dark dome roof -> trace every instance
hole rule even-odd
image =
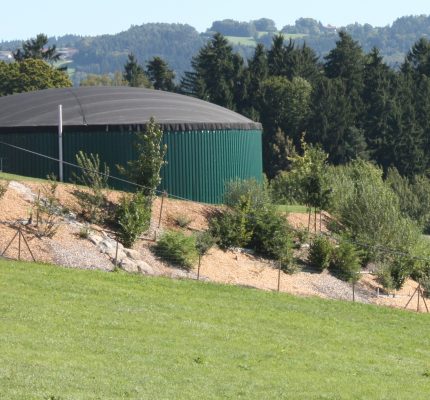
[[[49,89],[0,97],[0,128],[45,127],[55,127],[58,123],[58,104],[63,106],[63,126],[87,126],[144,125],[152,116],[164,129],[177,131],[190,130],[244,129],[261,129],[261,124],[252,121],[239,114],[224,108],[192,97],[156,90],[126,87],[82,87],[74,88]]]

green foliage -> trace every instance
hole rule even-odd
[[[116,209],[117,236],[120,242],[126,247],[131,248],[139,237],[139,236],[148,230],[150,226],[151,214],[151,199],[146,196],[141,192],[138,192],[132,195],[124,195],[121,199],[119,204]]]
[[[361,261],[361,254],[354,244],[347,239],[341,239],[340,243],[334,250],[332,255],[332,259],[329,267],[332,272],[341,279],[350,282],[356,282],[360,279]]]
[[[179,231],[166,231],[160,238],[154,248],[156,254],[161,258],[169,262],[190,271],[198,257],[198,253],[196,249],[196,238],[193,236],[187,236]]]
[[[398,197],[400,209],[404,215],[417,222],[424,232],[428,232],[430,228],[430,179],[425,176],[415,176],[411,181],[406,177],[401,176],[397,170],[391,167],[388,171],[386,181],[388,184]]]
[[[210,249],[214,246],[215,242],[215,240],[209,231],[200,231],[202,232],[198,232],[195,236],[196,242],[196,250],[200,257],[202,257],[207,254]]]
[[[126,81],[130,87],[144,87],[148,88],[151,86],[149,81],[145,74],[145,72],[142,66],[138,64],[137,60],[133,53],[128,55],[128,59],[124,67],[124,71],[123,75],[124,81]]]
[[[423,293],[426,298],[430,298],[430,277],[425,277],[425,278],[421,280],[421,284],[423,291]]]
[[[91,229],[88,225],[84,225],[84,226],[80,228],[79,233],[79,237],[82,239],[88,239],[91,233]]]
[[[56,51],[56,45],[54,45],[47,47],[48,41],[47,35],[43,34],[38,34],[36,38],[32,38],[22,43],[22,49],[17,49],[13,54],[15,61],[20,62],[29,59],[37,59],[46,61],[52,63],[58,61],[61,55]]]
[[[126,85],[126,80],[125,82],[121,73],[117,71],[112,77],[111,74],[104,74],[100,75],[96,74],[87,74],[86,77],[79,82],[79,86],[122,86]]]
[[[42,60],[34,59],[26,59],[18,63],[6,63],[0,60],[0,96],[10,95],[15,93],[28,92],[44,89],[53,88],[58,88],[71,87],[72,83],[65,73],[54,68]]]
[[[418,274],[421,267],[417,262],[413,261],[414,257],[428,257],[428,246],[424,243],[418,225],[403,215],[400,208],[398,196],[392,190],[389,183],[393,184],[392,176],[388,183],[382,180],[382,170],[367,162],[361,161],[356,161],[346,166],[333,168],[330,169],[330,179],[333,190],[332,211],[337,217],[342,230],[346,230],[351,237],[362,246],[365,259],[383,265],[383,279],[388,285],[399,289],[410,274]],[[399,189],[402,180],[397,179],[396,187],[404,196],[407,192]],[[390,274],[390,279],[386,279],[386,274]]]
[[[175,78],[174,72],[169,68],[167,63],[160,57],[153,57],[147,64],[147,68],[146,73],[154,89],[168,91],[174,91],[176,87],[174,82]]]
[[[240,203],[240,199],[246,198],[250,200],[252,207],[261,207],[270,202],[270,194],[267,182],[265,180],[263,183],[259,182],[254,178],[243,180],[238,179],[230,181],[226,183],[223,201],[225,205],[233,208]]]
[[[312,267],[316,268],[317,270],[322,271],[328,268],[332,259],[334,248],[331,242],[326,236],[322,235],[317,235],[312,241],[310,245],[308,257],[308,261]]]
[[[185,214],[178,214],[173,217],[173,218],[176,225],[182,228],[184,228],[188,227],[193,220],[191,217]]]
[[[378,281],[387,291],[391,291],[395,289],[395,285],[393,277],[391,273],[389,265],[384,264],[386,265],[380,265],[377,271],[377,277]]]
[[[250,223],[253,227],[252,236],[250,243],[250,247],[254,249],[257,253],[275,260],[281,261],[284,266],[292,262],[292,249],[293,241],[292,232],[285,217],[278,212],[272,204],[267,204],[259,209],[254,209]]]
[[[106,206],[107,200],[105,195],[105,191],[108,187],[107,183],[109,178],[110,171],[105,162],[102,167],[98,154],[87,154],[80,150],[76,155],[76,162],[80,169],[79,174],[74,173],[74,178],[77,184],[85,186],[87,190],[76,189],[75,193],[82,211],[82,215],[89,221],[93,223],[102,222],[106,219]]]
[[[167,151],[167,146],[162,144],[163,132],[161,128],[155,121],[153,117],[151,117],[143,132],[137,132],[135,144],[138,159],[127,161],[127,167],[117,166],[119,171],[141,187],[141,191],[148,196],[154,196],[157,188],[161,182],[160,171],[162,167],[165,163],[164,159]]]
[[[235,247],[246,247],[249,243],[253,234],[252,222],[250,221],[251,211],[251,202],[249,198],[241,197],[238,201],[234,208],[216,212],[211,217],[209,223],[209,227],[211,234],[216,240],[219,246],[224,249]]]
[[[271,202],[267,186],[253,180],[235,181],[229,183],[226,188],[225,201],[231,208],[217,212],[210,218],[209,224],[211,233],[220,247],[224,249],[234,247],[248,247],[260,254],[279,261],[286,265],[291,261],[292,253],[292,237],[291,230],[285,218]]]
[[[36,226],[38,236],[51,238],[55,235],[59,228],[58,215],[61,209],[60,204],[56,196],[56,191],[58,186],[58,182],[55,175],[47,175],[48,183],[42,186],[42,191],[35,200],[32,208],[32,215],[35,212]],[[33,218],[33,215],[30,216]]]

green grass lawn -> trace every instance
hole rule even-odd
[[[47,180],[37,178],[29,177],[18,175],[2,172],[0,172],[0,179],[10,181],[14,180],[17,181],[28,181],[43,182],[47,182]]]
[[[311,298],[300,298],[278,293],[204,283],[69,269],[36,264],[0,261],[0,399],[287,399],[428,399],[430,395],[430,316],[386,308]]]

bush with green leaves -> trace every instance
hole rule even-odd
[[[398,197],[384,181],[382,177],[383,173],[381,169],[368,162],[357,160],[347,165],[330,168],[330,179],[333,190],[331,211],[337,219],[343,230],[347,232],[354,241],[362,244],[368,261],[381,262],[387,261],[385,252],[380,251],[380,249],[390,249],[413,255],[417,245],[421,240],[421,234],[417,224],[403,215],[400,209]]]
[[[390,168],[387,173],[386,182],[398,197],[400,209],[404,215],[417,222],[421,229],[426,233],[430,232],[430,180],[428,177],[421,175],[416,176],[411,179],[401,176],[396,168]]]
[[[34,202],[33,207],[36,214],[36,219],[37,235],[41,237],[45,236],[51,238],[55,235],[59,228],[58,214],[62,211],[62,209],[56,194],[58,183],[56,176],[52,174],[47,176],[48,184],[42,186],[42,194],[37,197]]]
[[[80,150],[76,155],[77,164],[80,168],[80,174],[73,173],[75,182],[88,188],[87,190],[76,189],[75,194],[82,211],[84,218],[93,223],[99,223],[104,221],[107,216],[106,206],[107,202],[104,191],[108,188],[107,184],[110,171],[106,163],[102,165],[98,154],[87,154]]]
[[[163,131],[160,125],[156,123],[152,116],[143,131],[136,133],[135,147],[137,155],[136,159],[128,161],[126,167],[117,165],[119,172],[126,176],[132,181],[139,185],[144,194],[148,196],[154,196],[155,192],[161,181],[160,170],[165,163],[164,159],[167,151],[167,145],[162,144],[163,135]]]
[[[356,282],[360,279],[361,263],[361,254],[357,247],[347,239],[342,239],[339,244],[334,250],[332,256],[331,262],[329,268],[332,273],[341,279],[345,281],[352,282]]]
[[[259,207],[271,202],[271,197],[267,181],[259,182],[254,178],[243,180],[238,179],[230,181],[225,185],[224,204],[230,207],[235,208],[243,198],[249,199],[250,205],[253,207]]]
[[[319,271],[322,271],[328,268],[330,264],[333,255],[334,247],[330,241],[326,236],[322,235],[317,235],[313,240],[310,245],[308,256],[308,261],[311,266],[315,268]]]
[[[185,214],[178,214],[173,217],[175,224],[181,228],[186,228],[190,225],[193,220],[191,217]]]
[[[155,254],[168,262],[178,266],[187,270],[190,270],[196,262],[198,258],[198,253],[196,247],[196,239],[194,235],[188,236],[179,231],[166,231],[160,238],[154,248]]]
[[[250,221],[251,211],[252,210],[250,200],[244,197],[242,197],[234,208],[215,211],[210,217],[209,226],[209,230],[211,234],[216,240],[218,244],[222,249],[226,249],[234,247],[246,247],[249,243],[252,237],[253,233],[252,225]]]
[[[260,254],[269,258],[280,261],[284,264],[290,263],[292,259],[293,236],[292,231],[285,217],[277,211],[276,207],[271,204],[266,204],[265,206],[253,210],[249,223],[253,228],[250,243],[250,247]]]
[[[241,196],[231,196],[227,193],[229,197],[231,206],[227,209],[215,212],[210,219],[209,226],[210,232],[216,239],[219,246],[224,249],[235,247],[247,247],[254,250],[258,253],[269,258],[281,261],[285,264],[291,261],[292,251],[292,232],[285,218],[270,201],[270,196],[261,193],[257,196],[253,195],[253,191],[240,190]],[[242,186],[236,183],[232,190],[237,194],[238,188],[248,187],[246,183]]]
[[[121,199],[119,204],[116,209],[117,237],[122,244],[127,247],[132,247],[140,235],[148,230],[150,226],[151,214],[151,199],[143,194],[142,192],[138,192],[132,195],[124,195]]]
[[[207,254],[209,250],[213,247],[215,243],[215,239],[214,238],[209,231],[202,231],[195,234],[196,249],[199,256],[202,257]]]
[[[421,282],[420,281],[422,287],[423,293],[426,298],[430,298],[430,277],[426,277],[422,279]]]

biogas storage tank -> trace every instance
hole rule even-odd
[[[9,146],[5,143],[58,159],[59,155],[58,134],[58,106],[62,104],[63,138],[63,161],[71,163],[76,163],[76,154],[81,150],[87,153],[98,154],[102,162],[107,162],[112,175],[120,176],[115,165],[124,165],[136,156],[134,145],[136,133],[143,130],[152,116],[164,131],[163,141],[167,146],[166,163],[161,172],[162,178],[161,189],[172,195],[201,202],[214,203],[222,202],[225,183],[231,180],[254,178],[260,181],[262,177],[262,132],[261,125],[225,108],[195,98],[157,90],[125,87],[82,87],[75,88],[49,89],[0,97],[0,143],[0,156],[3,160],[3,171],[22,175],[45,178],[50,172],[58,175],[58,162],[50,159]],[[64,180],[69,181],[75,168],[64,164]],[[110,180],[109,184],[115,188],[125,188],[121,182]]]

